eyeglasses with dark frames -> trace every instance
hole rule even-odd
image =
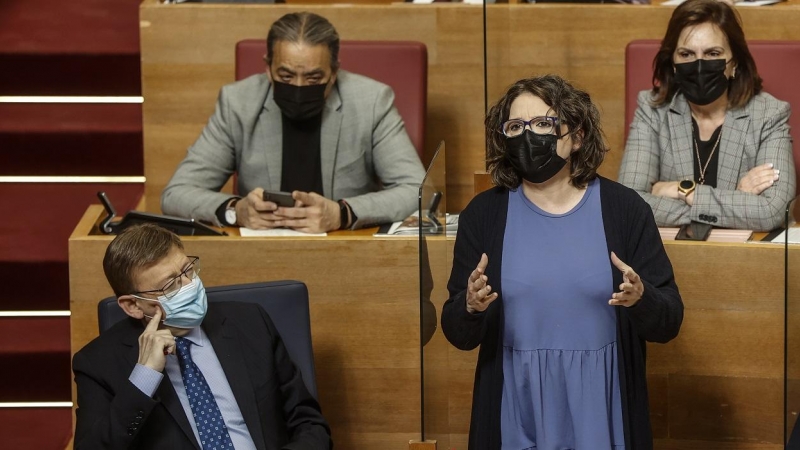
[[[136,297],[140,294],[163,294],[168,299],[170,299],[176,295],[182,287],[184,276],[190,280],[196,279],[201,269],[199,258],[198,256],[187,256],[190,258],[190,262],[180,274],[170,280],[160,289],[135,292],[130,295]]]
[[[527,121],[520,119],[511,119],[503,123],[500,131],[507,137],[516,137],[522,135],[527,127],[534,133],[538,135],[547,135],[554,134],[560,138],[561,134],[558,117],[549,116],[539,116]]]

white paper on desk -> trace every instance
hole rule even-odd
[[[706,242],[721,242],[738,243],[747,242],[751,237],[753,232],[752,230],[730,229],[724,229],[716,228],[711,230],[711,232]],[[663,241],[675,240],[679,228],[669,227],[659,227],[659,233]]]
[[[787,0],[757,0],[753,1],[737,1],[735,4],[736,7],[743,7],[764,6],[779,3]]]
[[[419,228],[417,225],[413,226],[403,225],[411,218],[415,218],[419,217],[419,211],[415,211],[404,221],[394,222],[390,227],[386,233],[375,233],[373,237],[396,237],[419,236]],[[459,215],[458,213],[454,214],[447,213],[445,218],[446,224],[446,236],[455,236],[457,232]]]
[[[789,238],[788,243],[793,244],[800,244],[800,228],[796,227],[793,227],[788,229],[789,234]],[[769,242],[777,243],[781,244],[786,242],[786,229],[773,239]]]
[[[306,233],[297,231],[290,229],[277,229],[257,230],[241,227],[240,230],[240,235],[243,237],[297,237],[320,236],[327,236],[327,233]]]

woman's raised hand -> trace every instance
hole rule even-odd
[[[491,287],[488,283],[488,278],[484,273],[488,263],[488,257],[484,252],[475,270],[470,274],[468,282],[466,298],[466,304],[468,312],[473,313],[485,311],[489,305],[498,298],[498,293],[492,292]]]

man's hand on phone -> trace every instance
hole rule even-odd
[[[294,208],[279,207],[274,214],[284,219],[275,222],[282,226],[306,233],[323,233],[339,229],[341,225],[339,204],[314,192],[308,193],[296,190],[292,194],[294,199],[298,202]]]
[[[274,214],[278,207],[275,203],[263,201],[263,188],[254,188],[248,195],[238,202],[235,207],[237,216],[237,221],[239,225],[252,229],[269,229],[278,227],[282,219]]]

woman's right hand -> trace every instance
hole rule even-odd
[[[466,306],[469,313],[484,312],[492,302],[497,299],[498,293],[491,291],[491,287],[488,283],[488,278],[484,273],[488,263],[488,257],[484,252],[476,268],[469,277],[468,282],[466,298]]]

